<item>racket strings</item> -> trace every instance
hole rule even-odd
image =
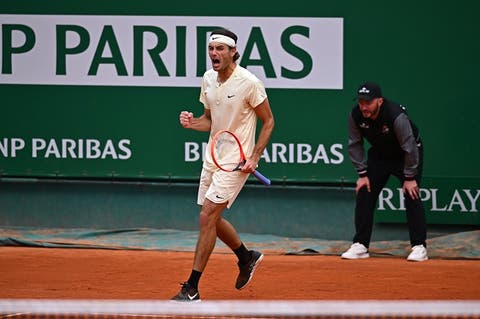
[[[235,139],[231,134],[227,133],[223,133],[217,136],[214,142],[213,155],[217,163],[221,168],[225,170],[232,171],[240,169],[244,162],[241,157],[240,147]]]

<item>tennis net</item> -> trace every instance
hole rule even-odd
[[[344,301],[237,301],[230,300],[214,301],[205,301],[197,303],[183,303],[168,301],[134,300],[56,300],[34,299],[0,299],[0,319],[45,319],[49,318],[62,319],[91,319],[182,318],[285,318],[362,319],[372,318],[401,319],[440,319],[452,319],[457,318],[480,319],[480,301]]]

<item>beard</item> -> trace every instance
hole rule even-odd
[[[364,118],[376,119],[377,116],[379,112],[380,107],[378,104],[371,110],[369,110],[361,111]]]

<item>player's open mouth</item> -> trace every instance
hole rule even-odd
[[[211,60],[212,62],[213,67],[214,66],[218,66],[220,64],[220,60],[218,59],[213,59]]]

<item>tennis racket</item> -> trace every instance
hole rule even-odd
[[[246,158],[240,142],[237,136],[233,133],[227,130],[218,131],[213,138],[211,145],[211,152],[212,158],[216,166],[223,171],[230,172],[241,170],[246,161]],[[252,174],[262,183],[267,186],[271,184],[270,180],[259,172],[255,170]]]

